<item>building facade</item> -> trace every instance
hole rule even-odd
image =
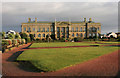
[[[21,30],[22,28],[22,32],[29,34],[27,35],[32,34],[34,34],[34,37],[37,38],[41,39],[45,39],[47,35],[49,36],[53,34],[57,40],[58,39],[63,38],[63,37],[67,39],[67,38],[71,39],[76,37],[87,38],[91,37],[98,36],[101,34],[101,23],[97,23],[93,22],[91,18],[89,18],[89,21],[86,21],[86,18],[84,18],[84,21],[80,22],[82,21],[76,21],[78,22],[72,21],[73,22],[69,21],[56,21],[56,20],[53,22],[41,21],[37,21],[37,18],[35,18],[35,21],[31,21],[31,18],[28,18],[28,22],[26,23],[22,23],[21,28],[22,26]]]

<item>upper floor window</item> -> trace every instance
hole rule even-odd
[[[80,29],[80,32],[82,32],[82,26]]]
[[[76,27],[76,32],[78,32],[78,27]]]
[[[84,28],[84,32],[86,32],[86,28]]]
[[[43,28],[43,32],[45,32],[45,28]]]
[[[39,27],[38,31],[39,33],[41,29]]]
[[[64,27],[62,27],[62,32],[64,32]]]
[[[28,29],[28,32],[32,31],[31,30],[30,26]]]
[[[99,32],[99,27],[97,29]]]
[[[33,28],[33,31],[35,31],[35,28]]]
[[[24,27],[24,31],[26,31],[26,27]]]
[[[72,26],[72,32],[74,32],[74,28]]]
[[[69,30],[68,26],[66,29],[66,32],[70,31]]]
[[[47,32],[49,32],[49,28],[47,28]]]
[[[57,32],[61,31],[60,30],[59,26],[58,28],[57,26]]]
[[[53,32],[53,27],[51,27],[51,32]]]

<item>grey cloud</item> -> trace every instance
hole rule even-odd
[[[20,26],[22,22],[27,22],[28,17],[31,17],[33,20],[36,16],[37,17],[39,21],[54,21],[54,18],[57,18],[57,20],[68,20],[69,17],[71,20],[72,21],[83,21],[83,19],[85,16],[88,20],[90,17],[93,18],[93,21],[102,23],[102,33],[114,31],[112,32],[118,32],[116,31],[118,28],[118,6],[117,2],[49,2],[27,3],[22,2],[20,3],[3,3],[3,30],[7,31],[8,29],[12,28],[16,30],[17,31],[21,31],[17,29],[19,28],[20,30]]]

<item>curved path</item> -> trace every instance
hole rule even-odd
[[[38,73],[40,72],[34,72],[26,71],[20,68],[19,69],[19,64],[16,62],[15,61],[16,59],[19,55],[24,50],[23,48],[27,47],[32,43],[28,43],[28,44],[23,45],[25,46],[21,46],[17,48],[15,48],[15,49],[8,52],[3,53],[2,56],[2,71],[4,76],[116,76],[118,73],[118,53],[120,50],[114,52],[106,55],[101,56],[95,59],[87,61],[83,63],[79,64],[63,69],[62,69],[58,71],[53,72],[49,72],[43,73],[44,72]]]

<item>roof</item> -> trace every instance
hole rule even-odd
[[[37,21],[37,23],[54,23],[54,21]],[[71,21],[71,23],[84,23],[84,21]],[[32,22],[26,22],[29,23],[35,23],[35,21],[30,21]],[[96,23],[92,21],[91,23]],[[68,22],[70,21],[66,21],[64,22]],[[57,22],[58,22],[58,21],[57,20]],[[88,23],[88,22],[87,21],[87,23]]]

